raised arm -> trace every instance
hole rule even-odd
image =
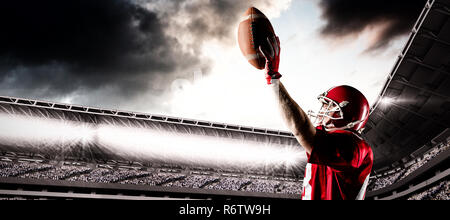
[[[313,140],[316,133],[316,130],[306,114],[302,109],[291,97],[284,86],[280,81],[281,75],[278,71],[280,56],[280,43],[277,36],[267,38],[268,44],[268,48],[264,48],[260,47],[260,50],[266,58],[266,69],[265,67],[267,83],[272,87],[279,106],[280,112],[287,126],[294,135],[299,143],[306,151],[309,155],[311,153]]]
[[[313,140],[316,133],[316,129],[315,128],[309,119],[307,115],[302,109],[291,97],[282,83],[278,80],[274,80],[272,84],[273,90],[277,101],[279,105],[279,109],[283,119],[286,125],[294,135],[300,144],[306,151],[309,155],[311,153]]]

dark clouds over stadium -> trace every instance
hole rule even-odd
[[[326,23],[321,32],[323,36],[334,37],[343,37],[360,33],[367,28],[384,25],[377,37],[375,42],[367,50],[374,50],[386,47],[394,38],[410,32],[426,3],[426,0],[320,0],[320,5],[323,11],[322,16]]]
[[[108,106],[118,105],[144,93],[152,93],[155,97],[165,92],[164,84],[170,85],[170,81],[188,74],[188,71],[201,70],[207,73],[209,63],[197,56],[203,40],[215,38],[222,40],[230,39],[233,30],[230,24],[237,20],[246,3],[235,4],[239,1],[176,1],[88,0],[47,0],[37,1],[20,0],[1,2],[0,13],[0,26],[2,30],[0,37],[0,91],[5,95],[54,100],[69,96],[82,96],[81,100],[75,100],[84,104],[95,104],[99,100]],[[185,45],[173,35],[167,33],[170,28],[179,28],[178,36],[190,31],[192,44]],[[172,20],[181,10],[189,16],[184,18],[188,22],[178,26]],[[211,18],[219,19],[214,22]]]
[[[169,71],[173,68],[171,62],[174,53],[178,52],[171,44],[177,43],[163,36],[163,25],[159,20],[156,15],[126,1],[71,1],[43,0],[45,1],[10,1],[3,3],[0,9],[0,25],[4,31],[0,38],[0,64],[1,68],[0,79],[2,90],[7,89],[11,95],[51,98],[61,97],[79,90],[90,90],[99,89],[105,86],[111,86],[131,94],[146,86],[142,81],[136,79],[141,75],[145,75],[146,69],[153,68],[155,72],[160,71]]]
[[[282,1],[260,0],[249,1],[227,0],[179,0],[175,1],[155,0],[23,0],[1,2],[0,13],[0,26],[2,30],[0,37],[0,95],[5,95],[48,100],[53,101],[70,99],[73,103],[111,108],[140,109],[135,107],[141,105],[158,105],[170,92],[170,83],[177,78],[190,78],[192,73],[199,70],[206,74],[211,67],[209,60],[200,54],[203,42],[213,40],[235,46],[235,25],[246,8],[252,5],[269,8],[279,7]],[[408,30],[410,24],[414,22],[423,5],[417,0],[379,1],[321,0],[320,4],[323,10],[323,17],[327,22],[322,33],[326,35],[342,36],[360,31],[365,27],[376,23],[387,18],[392,24],[381,37],[379,45],[384,45],[393,37]],[[378,2],[390,3],[384,5]],[[372,6],[365,6],[369,2]]]

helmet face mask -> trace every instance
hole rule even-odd
[[[352,87],[343,85],[331,88],[330,90],[318,96],[318,100],[322,105],[317,114],[312,111],[308,111],[308,114],[314,126],[323,126],[326,131],[332,131],[349,129],[357,132],[361,132],[368,118],[370,108],[367,100],[361,92]]]
[[[343,112],[339,104],[333,100],[323,95],[319,95],[318,99],[322,104],[320,110],[316,113],[312,111],[309,111],[308,114],[312,121],[314,126],[324,126],[326,130],[331,130],[335,128],[333,121],[343,119],[344,117]]]

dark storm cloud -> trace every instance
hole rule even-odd
[[[171,22],[172,27],[177,30],[183,31],[193,37],[192,43],[191,47],[195,49],[200,47],[194,46],[206,40],[214,39],[229,44],[235,43],[236,26],[234,26],[244,13],[249,6],[259,5],[270,6],[271,4],[269,0],[254,0],[250,1],[230,0],[215,0],[211,1],[207,0],[183,0],[179,1],[173,1],[169,4],[166,4],[158,10],[160,17],[168,18],[177,17],[181,13],[184,19],[181,24],[176,22]],[[152,2],[162,2],[157,0]]]
[[[206,58],[198,56],[204,40],[218,40],[223,43],[235,43],[235,24],[248,7],[254,4],[270,7],[271,3],[267,0],[244,1],[226,0],[183,0],[177,1],[153,0],[34,0],[11,0],[0,3],[0,95],[5,95],[48,100],[52,101],[70,99],[77,104],[119,108],[144,104],[154,106],[170,93],[171,82],[178,78],[190,78],[190,73],[200,70],[207,75],[211,64]],[[191,36],[188,41],[184,40],[185,35]]]
[[[194,15],[194,19],[191,20],[188,25],[189,29],[193,31],[197,36],[205,36],[217,38],[226,38],[230,36],[230,33],[235,31],[236,27],[232,26],[240,17],[239,15],[243,14],[244,12],[251,5],[245,1],[237,1],[217,0],[211,2],[208,6],[200,3],[188,6],[186,9],[189,14]]]
[[[4,1],[0,6],[0,26],[2,30],[0,37],[0,84],[3,90],[7,89],[25,96],[52,97],[61,96],[80,90],[96,90],[107,86],[114,87],[125,96],[144,91],[148,86],[148,82],[155,74],[168,74],[176,69],[198,64],[197,58],[184,54],[179,48],[178,41],[164,34],[165,23],[155,13],[129,1],[123,0],[80,0],[59,0],[23,1]]]
[[[365,28],[380,25],[386,25],[379,34],[376,39],[376,43],[369,48],[369,50],[378,49],[388,45],[391,40],[398,36],[409,32],[418,18],[422,9],[423,9],[427,0],[320,0],[320,5],[323,11],[322,16],[325,19],[326,23],[321,32],[324,36],[341,37],[362,32]]]

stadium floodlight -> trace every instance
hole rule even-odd
[[[383,97],[381,101],[382,104],[385,105],[391,105],[394,101],[394,99],[390,97]]]
[[[62,153],[80,149],[89,146],[96,146],[107,152],[128,160],[136,159],[145,161],[187,165],[209,166],[216,168],[261,169],[265,170],[282,168],[287,169],[297,166],[306,159],[304,150],[297,145],[284,145],[267,142],[259,142],[251,140],[237,139],[189,134],[182,134],[166,130],[144,127],[138,127],[113,124],[102,122],[97,124],[77,121],[20,115],[4,114],[0,113],[0,144],[17,148],[25,148],[35,152],[57,152]]]
[[[119,156],[137,158],[147,160],[158,160],[171,163],[176,163],[217,167],[235,167],[244,168],[291,167],[300,161],[305,159],[305,153],[297,146],[284,146],[276,144],[240,140],[234,139],[204,136],[189,134],[181,134],[167,131],[106,125],[99,125],[98,129],[97,138],[99,146],[106,148]]]
[[[42,151],[49,149],[61,151],[69,150],[74,147],[83,146],[93,142],[95,136],[94,127],[90,124],[82,122],[54,119],[7,114],[0,114],[0,143],[3,145],[22,148],[35,148],[35,150]]]

